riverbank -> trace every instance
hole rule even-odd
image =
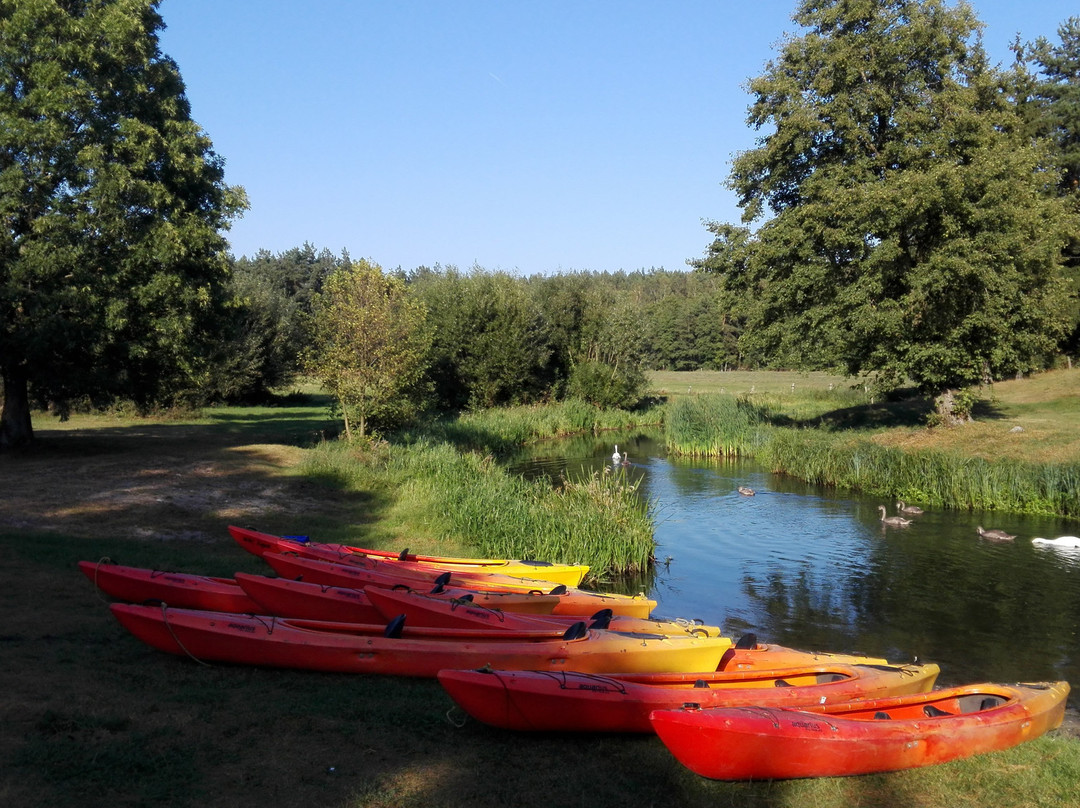
[[[700,456],[721,455],[753,457],[775,471],[818,484],[860,491],[936,507],[1056,515],[1080,518],[1080,438],[1074,426],[1080,421],[1080,369],[1071,369],[993,385],[975,405],[976,422],[951,428],[924,426],[932,402],[916,398],[876,401],[866,388],[849,388],[823,377],[790,381],[790,390],[779,385],[775,373],[760,378],[744,373],[729,379],[721,374],[666,376],[660,380],[687,393],[672,396],[666,431],[669,451]]]

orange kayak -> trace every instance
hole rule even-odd
[[[115,603],[110,607],[121,624],[140,640],[162,651],[207,661],[337,672],[392,674],[433,678],[441,669],[493,665],[503,669],[581,670],[592,672],[623,670],[642,672],[690,670],[716,666],[726,646],[715,638],[684,638],[650,637],[587,629],[582,621],[563,634],[547,632],[511,632],[480,629],[406,629],[402,618],[383,626],[250,615]]]
[[[1004,749],[1038,737],[1062,723],[1069,684],[1061,682],[1013,685],[977,684],[900,697],[821,705],[803,709],[749,707],[695,708],[653,711],[651,719],[655,732],[678,760],[700,776],[723,780],[753,780],[855,775],[926,766]]]
[[[278,536],[235,526],[228,526],[229,533],[240,546],[259,556],[267,552],[290,552],[307,557],[340,562],[360,562],[368,560],[391,564],[405,570],[430,573],[434,576],[448,570],[460,573],[491,573],[530,578],[573,586],[577,586],[589,571],[588,565],[557,564],[546,561],[463,558],[410,554],[406,551],[395,553],[333,543],[313,542],[305,538]]]
[[[921,693],[931,689],[939,672],[938,665],[910,666],[854,666],[831,663],[779,670],[673,674],[669,673],[596,675],[570,672],[475,670],[441,670],[437,678],[454,701],[471,716],[490,725],[512,730],[598,732],[653,732],[649,717],[653,710],[677,708],[692,702],[700,707],[748,705],[790,707],[849,701],[853,699]]]
[[[102,562],[79,561],[78,566],[87,578],[106,594],[118,600],[138,603],[163,602],[172,606],[230,612],[259,612],[260,608],[233,579],[132,567]]]
[[[372,587],[368,592],[369,599],[385,620],[404,613],[410,625],[454,628],[473,626],[484,626],[494,629],[524,630],[560,626],[565,629],[584,615],[541,615],[517,613],[489,607],[474,601],[474,595],[468,594],[461,597],[449,598],[402,589],[383,589]],[[722,637],[720,628],[695,621],[629,617],[614,615],[611,610],[605,608],[589,616],[590,626],[617,631],[655,633],[674,635],[686,634],[705,637]]]
[[[507,576],[479,576],[461,581],[452,573],[443,573],[449,576],[445,582],[439,582],[432,588],[450,587],[462,595],[469,592],[508,593],[529,596],[552,595],[558,598],[552,606],[551,613],[588,616],[604,608],[611,608],[614,614],[635,617],[648,617],[657,602],[644,597],[592,592],[558,585],[544,589],[535,585],[540,582],[519,579],[503,580]],[[374,587],[391,588],[397,587],[418,588],[415,580],[393,575],[383,570],[376,571],[353,565],[267,552],[262,558],[282,577],[337,586],[360,588]]]
[[[767,643],[759,643],[753,633],[742,636],[729,651],[725,653],[718,669],[722,671],[751,670],[769,670],[795,666],[828,663],[872,665],[888,665],[892,663],[883,658],[855,654],[805,651]]]

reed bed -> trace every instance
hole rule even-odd
[[[677,398],[669,405],[665,422],[665,439],[668,450],[674,453],[694,457],[713,456],[734,457],[755,455],[766,439],[765,428],[768,417],[767,411],[746,398],[717,394]]]
[[[817,484],[863,491],[870,494],[952,508],[1080,517],[1080,464],[1023,462],[1011,459],[992,460],[958,453],[927,450],[905,451],[880,445],[865,436],[777,426],[771,421],[782,420],[774,409],[732,396],[707,396],[677,399],[670,406],[667,427],[668,451],[684,455],[754,457],[773,470]]]
[[[455,417],[441,419],[426,425],[421,429],[402,436],[404,440],[429,439],[442,440],[464,449],[504,454],[533,441],[577,434],[625,429],[643,425],[662,424],[665,411],[662,405],[654,405],[638,410],[603,410],[576,398],[556,403],[491,409],[465,413]]]
[[[643,572],[651,566],[655,544],[649,507],[622,472],[594,474],[553,487],[547,481],[529,481],[505,471],[490,455],[461,451],[446,442],[415,437],[410,443],[382,444],[374,450],[359,452],[342,443],[328,443],[312,451],[302,473],[331,481],[347,490],[379,489],[390,490],[404,521],[419,533],[467,548],[481,556],[539,559],[556,562],[589,564],[590,579]]]

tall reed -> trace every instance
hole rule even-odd
[[[592,578],[644,571],[651,566],[655,544],[648,506],[622,472],[596,474],[553,487],[547,481],[530,481],[505,471],[490,455],[459,451],[446,442],[416,437],[409,444],[384,444],[379,451],[360,453],[350,450],[346,443],[330,443],[313,451],[304,473],[327,479],[352,491],[378,486],[391,492],[402,520],[424,535],[449,540],[482,556],[539,559],[556,562],[589,564]]]
[[[677,398],[669,405],[665,422],[665,438],[667,449],[673,453],[690,456],[752,456],[757,452],[765,438],[764,426],[767,416],[765,411],[745,398],[719,394]]]
[[[1080,517],[1080,464],[1038,464],[1006,459],[995,460],[937,451],[903,451],[874,443],[865,434],[837,433],[777,426],[769,422],[776,417],[770,409],[733,396],[707,395],[677,399],[670,405],[666,432],[669,451],[686,455],[755,457],[775,472],[784,473],[817,484],[860,490],[871,494],[958,509],[987,510]]]
[[[624,429],[636,426],[663,423],[665,407],[658,405],[640,411],[604,410],[578,399],[569,399],[558,403],[490,409],[439,419],[425,424],[420,428],[402,436],[405,441],[427,439],[447,441],[461,448],[503,454],[533,441],[576,434]]]

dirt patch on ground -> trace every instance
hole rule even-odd
[[[156,425],[139,427],[39,433],[38,445],[30,452],[0,454],[0,530],[54,531],[76,536],[101,537],[105,524],[110,535],[161,540],[202,541],[220,538],[225,524],[281,524],[317,513],[329,514],[344,507],[345,495],[286,473],[301,450],[289,446],[222,442],[220,431],[211,438],[199,426]]]

